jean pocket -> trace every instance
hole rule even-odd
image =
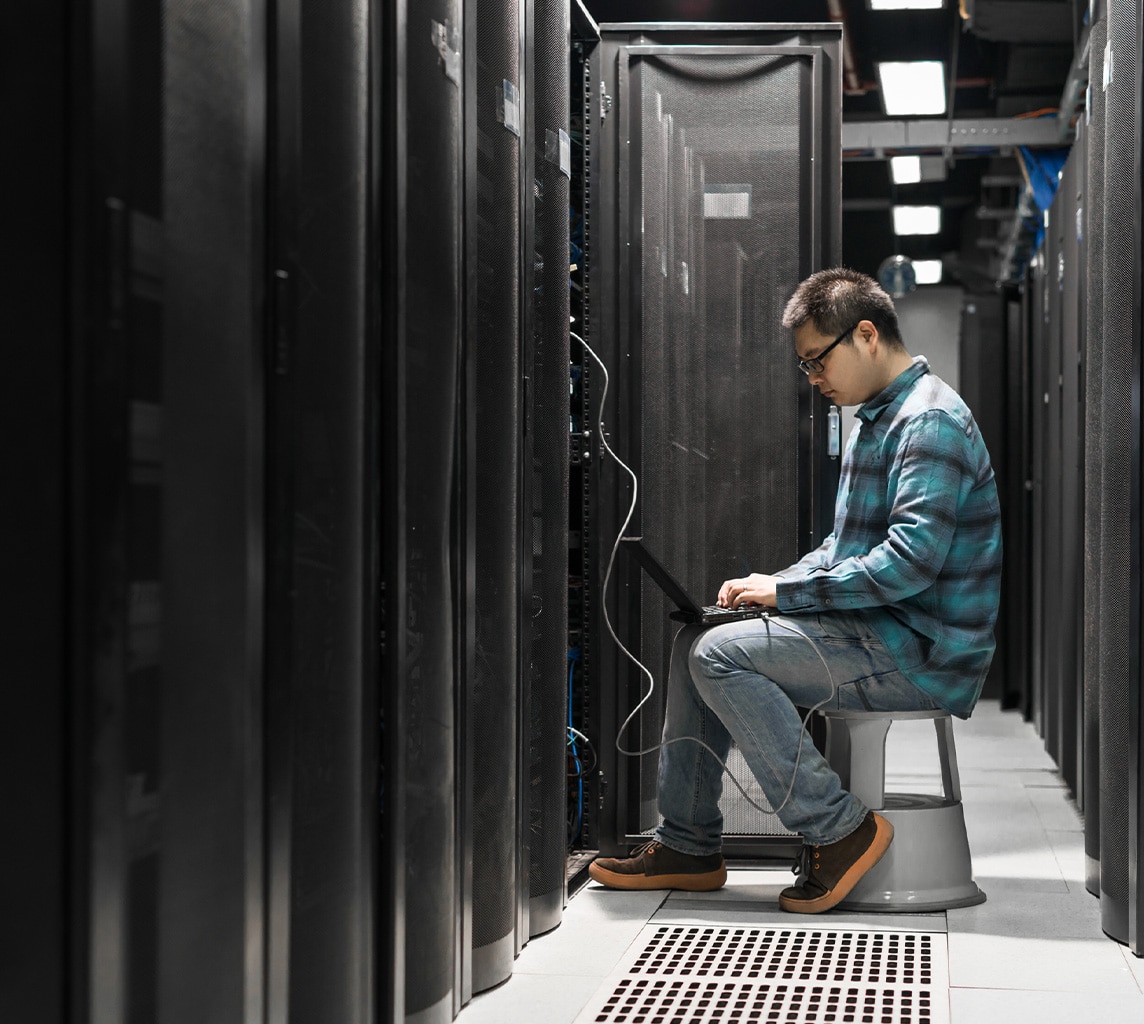
[[[835,698],[834,705],[838,710],[849,711],[871,711],[871,707],[862,688],[862,680],[856,680],[838,685]]]

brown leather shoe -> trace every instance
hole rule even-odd
[[[636,849],[629,858],[599,858],[589,865],[589,875],[595,881],[611,888],[633,890],[676,889],[690,891],[712,891],[724,886],[727,875],[725,862],[721,853],[704,856],[694,856],[680,853],[654,840]]]
[[[845,898],[859,881],[884,855],[893,838],[893,825],[879,814],[870,810],[862,823],[852,834],[834,843],[821,846],[804,845],[802,867],[804,876],[797,884],[782,891],[779,898],[780,908],[790,912],[812,914],[831,909]]]

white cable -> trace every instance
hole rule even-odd
[[[566,726],[567,730],[569,734],[580,739],[589,746],[593,746],[590,739],[583,733],[571,726]],[[571,738],[570,736],[569,742],[571,742]]]
[[[613,544],[601,588],[603,617],[607,630],[619,649],[639,670],[648,680],[648,689],[618,730],[615,745],[618,752],[628,757],[640,757],[654,752],[669,744],[685,741],[694,742],[710,753],[716,760],[747,802],[764,814],[778,814],[790,799],[801,758],[802,746],[806,733],[806,727],[812,714],[835,697],[836,688],[828,665],[813,640],[788,622],[784,622],[783,626],[802,637],[809,643],[822,663],[830,681],[830,694],[808,710],[803,720],[791,781],[783,800],[776,809],[764,807],[754,801],[735,777],[726,764],[710,746],[698,737],[684,736],[663,741],[644,750],[631,751],[624,748],[621,743],[622,734],[654,693],[655,681],[651,672],[620,640],[610,620],[606,602],[606,593],[619,545],[633,516],[638,498],[638,481],[633,470],[622,461],[608,443],[603,427],[603,411],[610,381],[606,366],[586,341],[576,333],[569,331],[570,336],[576,339],[599,367],[604,377],[604,387],[601,393],[597,423],[598,434],[605,451],[631,479],[633,489],[631,505]],[[672,643],[671,657],[674,657],[674,646],[678,631]],[[769,624],[770,616],[765,612],[762,617]]]

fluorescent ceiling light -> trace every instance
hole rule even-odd
[[[906,184],[917,183],[921,181],[921,160],[919,156],[896,156],[890,158],[890,166],[892,179],[895,184]]]
[[[869,9],[873,11],[887,10],[932,9],[941,9],[944,5],[944,0],[868,0]]]
[[[915,276],[917,285],[938,284],[942,279],[942,261],[938,259],[929,259],[925,260],[912,260]]]
[[[909,61],[905,62],[880,62],[876,64],[886,115],[893,116],[942,114],[946,111],[944,63],[940,61]]]
[[[892,208],[894,232],[898,236],[907,235],[936,234],[941,231],[941,210],[939,206],[908,206],[896,205]]]

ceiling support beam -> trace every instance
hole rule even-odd
[[[1056,117],[1029,118],[955,119],[951,121],[932,119],[906,119],[844,122],[842,128],[842,144],[844,159],[851,154],[883,156],[890,150],[895,154],[938,150],[948,154],[955,150],[972,149],[1003,149],[1021,146],[1035,148],[1058,147],[1071,141],[1071,129],[1063,137]]]
[[[1075,133],[1072,123],[1073,117],[1081,97],[1089,82],[1089,58],[1091,23],[1086,23],[1075,51],[1074,58],[1058,106],[1058,132],[1061,142],[1068,142]]]

